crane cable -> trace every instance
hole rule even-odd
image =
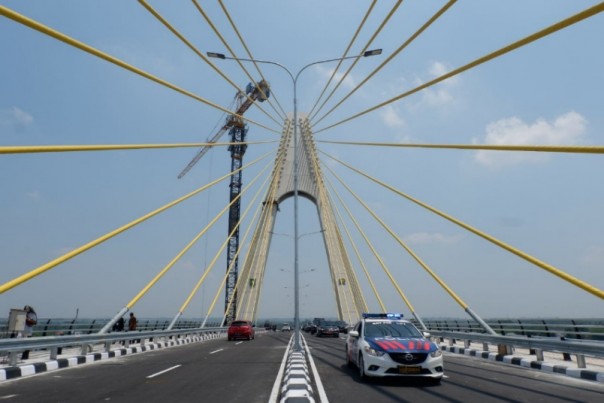
[[[406,97],[452,77],[519,48],[551,34],[595,15],[604,11],[604,1],[585,10],[563,20],[515,42],[479,58],[465,65],[440,76],[415,88],[347,118],[324,128],[313,132],[316,134],[357,118],[382,107]]]
[[[144,0],[138,0],[138,2],[158,20],[165,26],[177,37],[224,79],[236,89],[238,93],[242,94],[254,105],[258,107],[265,115],[278,124],[281,124],[269,114],[244,91],[240,89],[236,83],[235,83],[228,77],[213,63],[177,30],[158,12]]]
[[[313,126],[317,124],[330,114],[374,76],[378,72],[390,62],[396,56],[400,53],[439,18],[458,0],[450,0],[440,9],[398,48],[371,73],[362,81],[334,106],[328,111],[317,121],[313,123]],[[314,114],[311,119],[315,118],[317,113]]]
[[[346,57],[352,46],[366,22],[374,8],[377,3],[377,0],[373,0],[371,4],[365,14],[355,33],[352,38],[342,56],[342,59]],[[339,60],[330,77],[328,81],[325,85],[321,93],[317,99],[315,103],[308,114],[309,116],[313,116],[313,112],[322,98],[326,91],[329,86],[333,80],[343,61],[344,60]]]
[[[177,86],[166,81],[139,68],[125,62],[105,52],[101,51],[58,31],[8,8],[0,5],[0,15],[4,16],[23,25],[56,39],[90,54],[127,70],[173,90],[179,93],[226,113],[235,115],[239,118],[275,133],[279,132],[248,118],[236,114],[204,98]]]
[[[581,280],[516,248],[513,247],[455,218],[428,205],[375,178],[326,153],[318,151],[336,161],[353,171],[359,174],[404,198],[422,207],[471,232],[519,257],[576,286],[604,300],[604,291]]]

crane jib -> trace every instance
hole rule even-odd
[[[227,117],[226,122],[221,128],[208,142],[211,143],[216,143],[221,136],[230,128],[236,125],[243,125],[243,123],[237,115],[242,116],[255,101],[263,102],[270,97],[270,85],[264,80],[262,80],[257,83],[256,87],[251,81],[246,88],[246,97],[244,102],[239,106],[234,114]],[[178,176],[179,179],[183,177],[203,156],[212,146],[203,146],[200,150]]]

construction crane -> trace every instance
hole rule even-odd
[[[242,171],[238,170],[242,167],[242,160],[248,145],[244,144],[248,128],[240,116],[256,101],[263,102],[270,96],[270,86],[265,80],[261,80],[256,87],[252,82],[246,86],[246,96],[240,92],[236,93],[237,105],[236,114],[230,115],[222,127],[208,142],[214,143],[229,129],[231,144],[228,149],[231,155],[231,172],[239,171],[231,175],[230,188],[230,203],[240,194],[242,185]],[[241,197],[231,205],[229,212],[228,227],[229,239],[227,253],[227,279],[225,287],[225,325],[234,320],[237,309],[237,297],[236,288],[238,276],[238,263],[239,235],[240,205]],[[209,150],[210,146],[204,146],[177,178],[182,178],[199,160]]]
[[[268,82],[261,80],[256,87],[253,83],[248,83],[246,90],[246,98],[240,91],[236,95],[239,104],[234,114],[227,117],[225,124],[220,129],[212,138],[208,139],[207,143],[216,143],[220,137],[222,137],[229,128],[242,124],[242,120],[236,116],[239,115],[243,115],[255,101],[264,102],[270,95],[270,88]],[[182,171],[178,176],[179,179],[186,175],[190,170],[207,152],[212,147],[208,145],[201,148],[201,149],[198,153]]]

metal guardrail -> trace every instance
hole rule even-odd
[[[514,347],[528,348],[531,354],[535,355],[537,361],[544,361],[543,351],[561,353],[565,361],[571,361],[570,355],[575,353],[578,368],[586,368],[585,356],[593,356],[604,359],[604,319],[494,319],[485,321],[498,335],[487,334],[485,330],[478,323],[469,320],[451,319],[443,320],[427,320],[423,322],[433,336],[449,339],[451,346],[455,340],[463,340],[465,346],[469,347],[470,343],[478,341],[483,343],[483,350],[488,351],[489,344],[497,345],[499,354],[511,355]]]
[[[50,359],[56,359],[62,348],[65,348],[77,346],[81,347],[82,355],[86,354],[93,349],[93,345],[103,344],[106,352],[111,351],[111,345],[115,343],[123,342],[126,349],[133,340],[139,341],[141,346],[145,346],[146,341],[176,339],[193,335],[204,336],[220,336],[224,335],[227,329],[226,327],[215,327],[211,328],[181,329],[174,330],[140,331],[119,332],[100,334],[81,334],[39,337],[0,339],[0,354],[9,356],[9,365],[15,365],[17,359],[17,355],[27,350],[48,350],[50,355]]]
[[[592,341],[572,340],[556,338],[523,337],[515,336],[497,336],[478,333],[458,332],[450,332],[432,331],[430,335],[442,338],[464,340],[498,345],[502,345],[526,348],[532,350],[539,350],[556,352],[604,357],[604,342]]]
[[[503,336],[514,336],[518,335],[530,337],[563,337],[567,339],[592,340],[604,341],[604,319],[492,319],[485,321],[494,331]],[[460,319],[444,319],[442,320],[424,320],[425,325],[432,331],[485,333],[485,330],[476,322],[470,320]]]
[[[33,330],[33,336],[40,337],[60,335],[91,334],[99,332],[104,325],[109,322],[110,318],[103,318],[101,319],[39,319]],[[166,330],[172,320],[164,319],[139,319],[137,325],[137,330],[144,331],[149,331]],[[176,329],[195,329],[201,327],[202,321],[198,320],[179,320],[174,327]],[[5,338],[15,337],[14,332],[9,332],[7,321],[0,319],[0,339]],[[207,322],[205,327],[220,327],[219,321]]]

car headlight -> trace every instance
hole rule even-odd
[[[432,352],[431,351],[430,356],[434,358],[442,356],[442,352],[440,350],[436,350]]]
[[[369,346],[365,346],[364,351],[370,355],[379,357],[384,355],[385,353],[382,351],[374,349]]]

